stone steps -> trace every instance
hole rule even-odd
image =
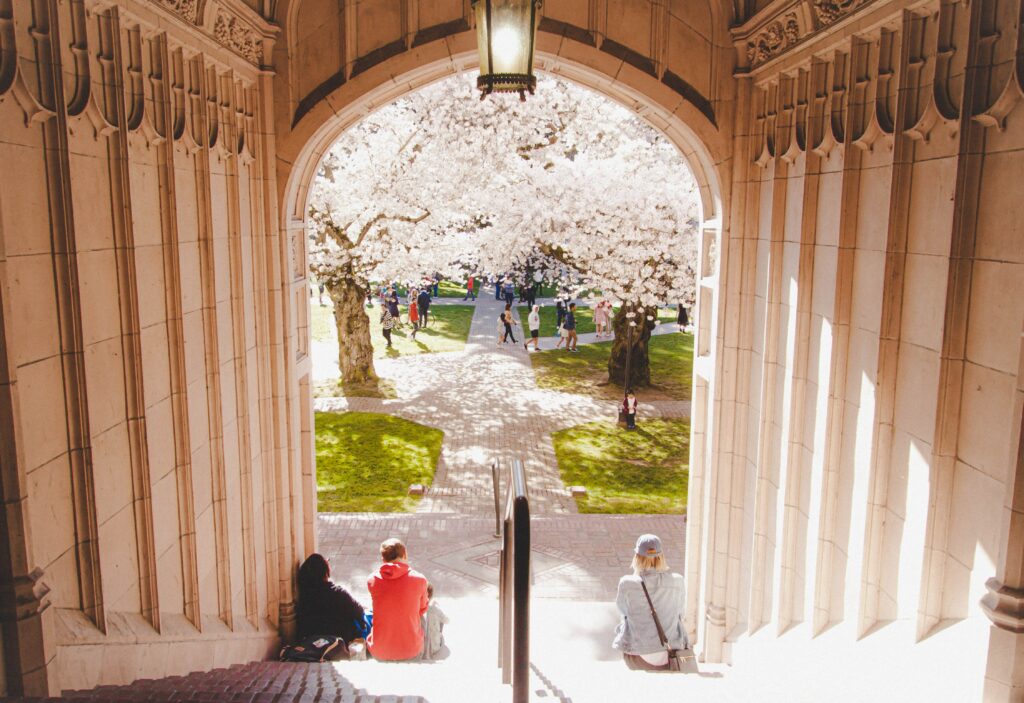
[[[353,685],[333,664],[307,664],[276,662],[257,662],[153,680],[143,679],[124,686],[101,686],[91,690],[68,691],[58,698],[30,698],[8,699],[13,703],[72,701],[104,701],[129,703],[142,702],[163,703],[201,701],[226,703],[423,703],[423,698],[416,696],[373,695]]]

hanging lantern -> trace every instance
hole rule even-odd
[[[481,92],[481,99],[493,92],[518,92],[521,100],[525,100],[525,92],[533,94],[536,86],[536,78],[533,74],[533,62],[537,24],[541,4],[540,0],[473,0],[477,29],[480,70],[477,85]]]

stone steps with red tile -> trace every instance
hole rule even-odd
[[[82,701],[137,703],[178,703],[208,701],[215,703],[423,703],[420,697],[368,694],[364,689],[358,689],[331,664],[307,664],[276,662],[256,662],[232,667],[157,679],[142,679],[125,686],[101,686],[91,690],[67,691],[58,698],[26,698],[4,699],[10,703],[48,703]]]

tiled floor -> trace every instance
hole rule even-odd
[[[366,603],[365,579],[379,562],[379,543],[395,536],[406,542],[413,567],[425,574],[433,582],[438,600],[497,593],[499,539],[494,536],[494,517],[422,514],[326,514],[320,516],[319,533],[320,551],[330,560],[333,577]],[[533,597],[612,602],[620,576],[628,572],[635,537],[647,531],[661,535],[669,563],[681,571],[685,538],[685,521],[682,516],[539,515],[531,520]]]

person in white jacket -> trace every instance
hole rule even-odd
[[[524,342],[524,348],[528,349],[531,342],[535,350],[539,350],[539,330],[540,326],[539,305],[533,305],[532,310],[528,316],[528,324],[530,332],[530,338]]]
[[[660,539],[654,534],[644,534],[637,539],[632,563],[633,573],[622,577],[618,586],[616,606],[621,616],[612,647],[622,652],[627,668],[644,670],[664,670],[669,668],[669,652],[659,636],[652,612],[653,608],[668,640],[668,647],[676,651],[690,649],[682,619],[685,606],[684,578],[681,574],[671,572],[665,559]]]

